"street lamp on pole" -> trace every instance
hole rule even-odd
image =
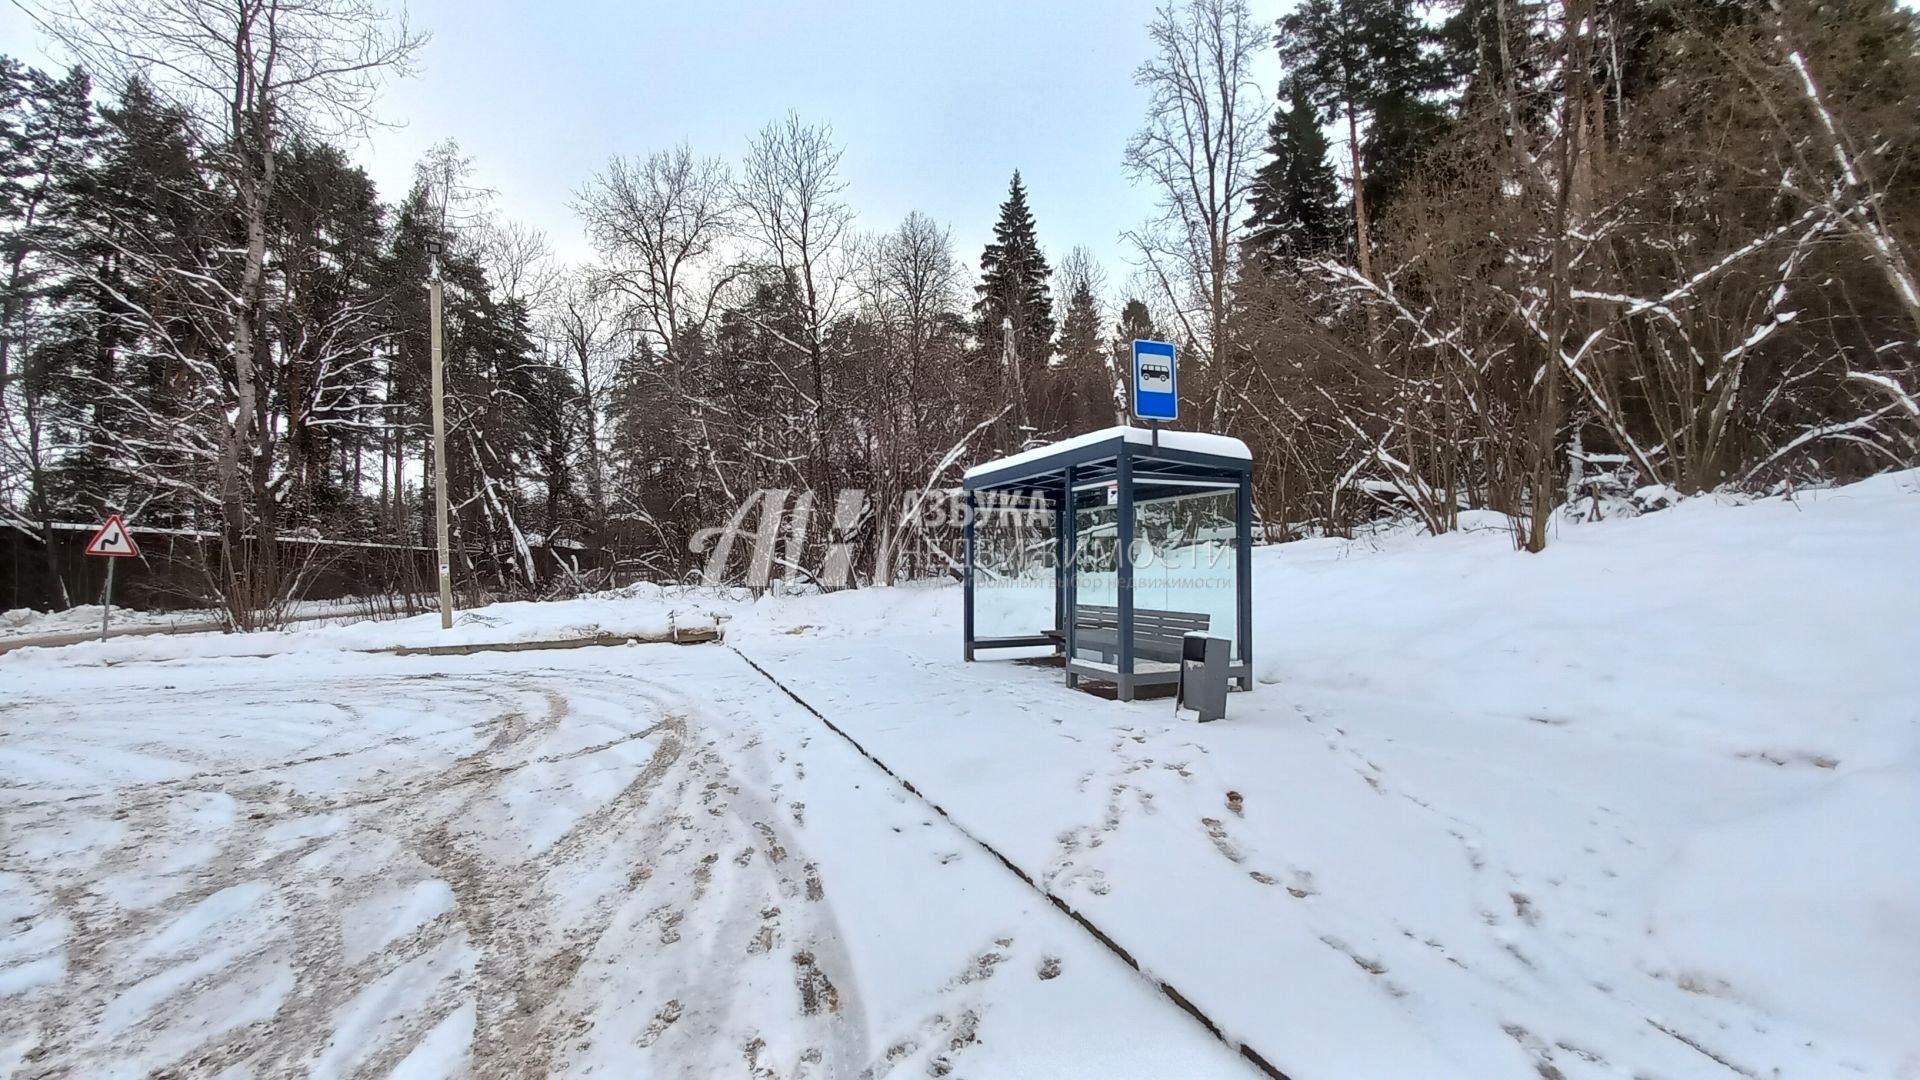
[[[453,624],[453,606],[450,566],[449,516],[444,417],[444,367],[442,345],[442,312],[443,292],[440,266],[443,242],[436,235],[427,241],[429,260],[430,336],[433,455],[437,541],[437,572],[439,603],[442,629],[450,629]]]

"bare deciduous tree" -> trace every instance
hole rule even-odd
[[[807,124],[794,112],[783,120],[769,123],[752,140],[735,194],[772,271],[778,276],[774,288],[795,290],[802,333],[797,341],[765,320],[756,320],[762,329],[779,337],[806,356],[810,375],[814,470],[816,484],[832,473],[831,434],[838,418],[827,365],[826,327],[841,310],[845,277],[841,270],[853,214],[841,198],[846,185],[839,172],[841,153],[828,126]]]
[[[566,286],[564,269],[554,257],[551,244],[543,231],[517,221],[501,219],[486,222],[478,240],[482,264],[487,270],[492,283],[505,299],[520,303],[533,315],[544,313]]]
[[[1147,124],[1128,145],[1124,161],[1131,174],[1150,183],[1160,198],[1160,219],[1127,234],[1188,340],[1214,372],[1213,422],[1220,424],[1225,401],[1226,332],[1239,239],[1245,228],[1245,208],[1267,110],[1252,74],[1255,56],[1266,44],[1265,34],[1256,32],[1245,0],[1185,0],[1162,7],[1148,28],[1157,54],[1138,69],[1134,80],[1151,94]]]
[[[617,311],[606,291],[586,272],[580,270],[563,282],[549,316],[550,332],[559,339],[578,384],[583,428],[582,441],[589,501],[595,515],[594,529],[597,536],[605,529],[608,516],[607,475],[603,454],[602,418],[605,414],[608,389],[618,370],[621,337]]]
[[[601,259],[599,269],[605,284],[630,304],[632,328],[650,345],[663,351],[678,386],[679,334],[704,328],[721,291],[736,276],[719,252],[734,223],[735,208],[730,171],[720,159],[697,159],[688,145],[629,160],[616,157],[578,193],[574,204]]]

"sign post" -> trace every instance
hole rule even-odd
[[[101,641],[107,639],[110,617],[115,566],[120,558],[139,558],[139,550],[119,515],[112,513],[89,542],[85,550],[86,555],[108,559],[102,605]]]
[[[1160,422],[1176,420],[1178,416],[1177,373],[1174,346],[1170,343],[1136,339],[1132,342],[1133,362],[1133,412],[1136,417],[1151,422],[1154,444],[1157,448]]]

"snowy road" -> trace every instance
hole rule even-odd
[[[6,856],[0,875],[0,1071],[26,1076],[535,1075],[838,1077],[901,1075],[1249,1075],[1217,1041],[1001,867],[723,648],[643,647],[533,656],[239,660],[73,670],[11,685],[0,715],[0,797]]]

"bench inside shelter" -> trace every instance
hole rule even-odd
[[[1190,632],[1207,632],[1211,618],[1206,614],[1135,607],[1133,614],[1134,653],[1137,658],[1160,663],[1179,663],[1183,653],[1185,635]],[[1104,663],[1114,663],[1119,653],[1120,611],[1116,606],[1080,605],[1075,608],[1075,640],[1078,648],[1099,652]]]

